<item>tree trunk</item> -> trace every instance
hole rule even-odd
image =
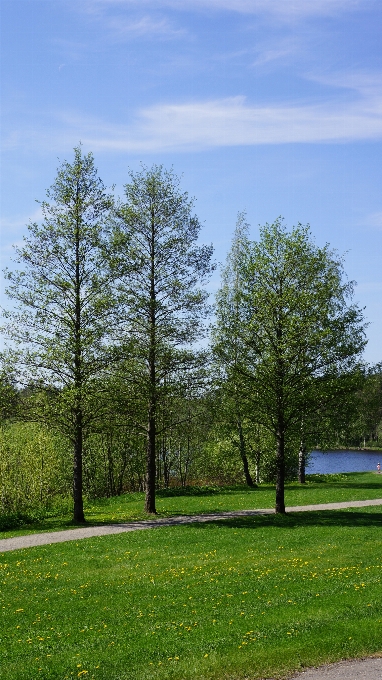
[[[277,467],[276,486],[276,499],[275,512],[278,514],[285,514],[285,439],[282,425],[279,426],[277,434],[277,444],[276,463]]]
[[[40,484],[40,503],[42,503],[43,499],[43,477],[44,463],[44,459],[42,455],[41,460],[41,465]]]
[[[165,488],[169,488],[170,482],[170,457],[168,449],[170,444],[164,435],[161,442],[161,455],[163,466],[163,479]]]
[[[127,461],[128,457],[126,452],[127,451],[123,450],[122,455],[122,462],[118,475],[118,480],[116,493],[119,497],[122,494],[124,477],[127,466]]]
[[[112,441],[107,441],[106,447],[107,453],[107,458],[108,468],[107,475],[108,479],[109,495],[112,497],[116,495],[115,483],[114,468],[114,463],[112,449]]]
[[[83,485],[83,467],[82,462],[83,440],[82,415],[81,410],[78,410],[75,415],[75,436],[74,447],[73,470],[73,491],[74,509],[73,518],[75,523],[85,523],[83,504],[83,495],[82,491]]]
[[[260,484],[260,467],[261,453],[260,451],[256,451],[256,484]]]
[[[306,482],[305,474],[306,470],[305,471],[306,465],[306,449],[302,440],[300,444],[299,455],[298,480],[300,484],[305,484]]]
[[[149,417],[147,441],[146,475],[146,487],[145,508],[145,512],[152,514],[156,514],[155,496],[156,476],[156,452],[155,448],[156,438],[156,427],[155,418],[151,407]]]
[[[240,454],[242,461],[243,465],[243,469],[247,485],[251,488],[255,488],[255,485],[250,474],[249,469],[248,461],[245,448],[245,443],[242,426],[240,418],[237,422],[238,431],[239,435],[239,444]]]
[[[187,482],[188,473],[190,462],[190,437],[188,434],[187,439],[187,456],[184,468],[184,486],[186,486]]]
[[[82,345],[81,322],[81,293],[80,260],[80,222],[77,216],[75,236],[76,252],[75,291],[75,335],[74,358],[75,377],[74,382],[75,393],[74,394],[75,403],[74,410],[74,449],[73,472],[73,491],[74,509],[73,518],[76,523],[85,523],[83,504],[83,422],[82,399],[83,376],[82,369]],[[79,194],[79,187],[77,183],[77,194]]]
[[[277,351],[278,355],[277,362],[276,386],[277,402],[277,419],[276,440],[277,444],[276,459],[276,488],[275,511],[278,514],[285,514],[285,433],[284,410],[284,389],[285,371],[282,342],[283,340],[283,327],[281,315],[279,316],[276,329],[277,339]],[[281,280],[278,293],[280,301],[283,299],[283,284]]]
[[[150,264],[150,309],[149,313],[150,335],[150,340],[148,360],[149,376],[149,400],[148,419],[147,442],[146,475],[146,487],[145,510],[147,513],[156,514],[155,498],[156,482],[156,417],[157,395],[156,356],[157,345],[156,330],[156,302],[155,279],[155,217],[152,211],[151,220]]]

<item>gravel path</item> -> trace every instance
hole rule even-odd
[[[162,518],[131,522],[98,526],[89,526],[61,531],[33,534],[0,540],[0,553],[13,550],[26,548],[105,535],[115,534],[139,530],[173,526],[192,523],[200,523],[240,517],[275,514],[273,509],[259,509],[255,510],[245,510],[186,516],[177,516],[170,518]],[[370,500],[345,502],[289,507],[285,508],[287,512],[296,512],[332,510],[382,505],[382,498]]]
[[[323,666],[318,668],[311,668],[294,676],[289,680],[381,680],[382,676],[382,657],[373,657],[365,659],[346,661]]]

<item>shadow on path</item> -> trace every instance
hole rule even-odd
[[[368,506],[382,506],[382,498],[372,500],[334,503],[306,506],[299,506],[287,508],[287,515],[275,515],[274,510],[269,509],[236,511],[189,516],[181,516],[99,526],[88,526],[49,533],[32,534],[0,540],[0,554],[8,551],[68,541],[140,530],[183,525],[207,525],[212,523],[216,526],[254,528],[264,525],[268,527],[270,522],[274,525],[293,528],[304,526],[382,526],[382,511],[377,513],[369,513],[357,509]]]
[[[377,513],[368,513],[362,510],[356,509],[350,510],[333,510],[289,513],[285,515],[261,515],[245,517],[234,517],[225,519],[209,520],[202,522],[198,522],[199,529],[208,528],[212,525],[216,526],[254,530],[259,528],[273,526],[292,529],[304,527],[312,527],[316,526],[327,527],[337,527],[339,526],[352,528],[366,526],[370,527],[373,526],[382,528],[382,510]],[[195,528],[196,523],[189,524]]]

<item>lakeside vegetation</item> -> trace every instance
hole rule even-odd
[[[247,444],[249,472],[257,482],[252,488],[246,484],[241,461],[234,438],[216,438],[216,424],[211,418],[210,429],[202,421],[204,437],[203,441],[196,423],[192,424],[195,438],[188,438],[188,457],[183,458],[182,437],[188,434],[173,432],[159,452],[157,463],[157,512],[160,517],[165,512],[183,513],[188,511],[180,499],[187,498],[188,507],[193,506],[195,512],[213,508],[215,500],[220,499],[216,509],[235,509],[225,500],[240,497],[246,500],[242,508],[271,507],[274,502],[274,485],[273,450],[264,451],[259,467],[259,458],[250,448],[251,434],[249,429],[245,431]],[[69,526],[72,520],[71,475],[71,453],[67,441],[57,432],[39,423],[19,422],[14,418],[4,422],[0,430],[0,479],[1,493],[0,532],[44,530],[48,527]],[[114,447],[106,448],[101,437],[93,437],[90,448],[86,442],[84,460],[84,505],[88,522],[111,521],[147,517],[144,511],[144,446],[141,440],[136,450],[123,451],[116,442]],[[295,504],[290,491],[304,498],[312,497],[312,490],[317,482],[317,476],[307,476],[307,483],[303,486],[296,481],[298,457],[297,446],[291,456],[291,463],[285,488],[286,505]],[[340,490],[340,483],[335,488],[333,476],[328,476],[326,484],[317,486],[320,493],[326,493],[322,487]],[[164,461],[168,464],[171,474],[167,487],[163,475]],[[365,488],[365,499],[371,497],[362,481],[360,488]],[[187,466],[187,474],[182,475],[183,465]],[[346,474],[339,479],[351,480]],[[123,480],[118,490],[118,477]],[[376,447],[370,447],[370,451],[379,451]],[[368,480],[367,475],[356,478]],[[352,497],[345,494],[344,500]],[[200,489],[206,489],[201,496]]]
[[[377,452],[382,451],[382,447],[379,441],[367,441],[366,446],[362,446],[354,447],[355,446],[340,447],[336,449],[334,448],[330,449],[330,451],[341,451],[346,450],[362,452]]]

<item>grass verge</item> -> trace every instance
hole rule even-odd
[[[371,654],[381,650],[382,624],[381,580],[382,576],[382,515],[380,507],[248,518],[135,532],[0,554],[1,611],[0,680],[67,680],[73,677],[100,680],[229,680],[281,677],[310,665]]]
[[[157,493],[157,509],[159,517],[178,515],[187,515],[245,509],[268,508],[274,507],[275,499],[274,486],[265,484],[253,490],[246,487],[212,487],[162,490]],[[310,475],[305,486],[294,482],[286,485],[286,504],[292,506],[344,501],[382,498],[382,476],[371,472],[328,475]],[[129,493],[118,497],[85,501],[85,515],[90,524],[103,524],[148,518],[143,511],[144,493]],[[0,538],[4,538],[44,531],[55,531],[75,526],[72,522],[69,513],[28,523],[19,528],[0,532]]]

